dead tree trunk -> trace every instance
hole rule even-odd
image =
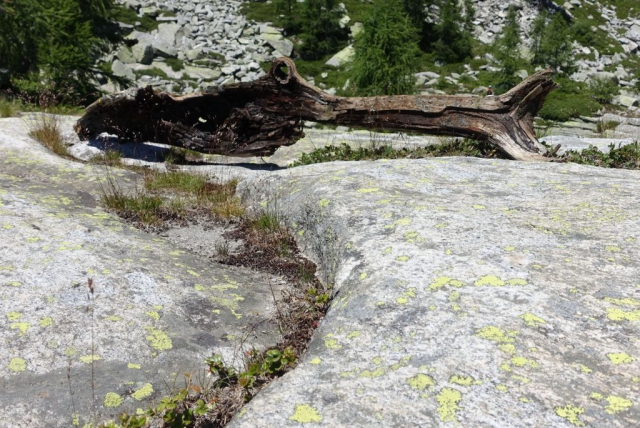
[[[485,97],[432,95],[418,96],[338,97],[321,91],[300,77],[293,61],[288,58],[280,58],[274,61],[268,74],[253,82],[229,85],[219,91],[199,93],[176,97],[147,88],[128,91],[114,95],[105,96],[87,108],[85,115],[77,122],[75,130],[84,139],[105,132],[136,141],[155,141],[201,152],[234,156],[263,156],[272,154],[278,147],[291,145],[304,136],[302,126],[304,120],[363,128],[422,132],[426,134],[456,136],[489,141],[516,160],[543,160],[546,149],[536,139],[533,127],[533,119],[542,106],[547,95],[557,86],[550,78],[551,71],[540,71],[501,96]]]

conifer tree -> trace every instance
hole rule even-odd
[[[532,62],[533,65],[537,65],[549,67],[557,72],[561,71],[565,73],[570,73],[575,67],[573,62],[571,32],[570,27],[561,14],[557,13],[550,17],[545,14],[540,14],[535,21],[532,29],[533,49],[534,56]]]
[[[373,11],[363,24],[363,30],[355,40],[355,56],[351,70],[351,79],[355,86],[358,94],[369,96],[378,95],[410,94],[415,92],[415,85],[416,59],[419,54],[417,29],[413,26],[410,18],[403,10],[401,0],[374,0]]]
[[[276,11],[281,18],[280,22],[287,34],[292,33],[296,33],[300,30],[299,9],[297,0],[275,0],[274,3],[276,7]]]
[[[472,45],[472,37],[470,33],[465,30],[465,24],[460,7],[457,0],[442,0],[440,4],[440,11],[439,22],[436,26],[435,30],[438,36],[434,49],[437,59],[446,63],[452,63],[459,62],[470,56]]]
[[[496,58],[499,62],[501,67],[500,76],[500,83],[499,81],[497,87],[509,88],[516,85],[519,81],[515,74],[519,67],[521,62],[519,51],[521,42],[520,37],[520,31],[515,8],[512,4],[508,10],[505,24],[502,30],[502,34],[494,43]]]
[[[344,11],[340,8],[337,0],[307,0],[304,2],[302,28],[302,37],[303,43],[301,51],[301,56],[305,59],[313,60],[318,59],[327,54],[336,52],[345,47],[347,43],[349,31],[348,28],[341,28],[339,22],[344,15]]]

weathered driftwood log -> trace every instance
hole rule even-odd
[[[85,115],[77,122],[75,129],[82,139],[106,132],[136,141],[154,141],[206,153],[240,156],[270,155],[279,147],[293,144],[304,135],[302,125],[304,120],[373,129],[415,131],[427,134],[457,136],[489,141],[516,160],[541,160],[546,150],[536,139],[533,127],[533,119],[542,106],[547,95],[557,86],[550,78],[551,71],[539,71],[502,96],[482,97],[434,95],[422,96],[337,97],[323,92],[300,77],[293,61],[287,58],[279,58],[273,62],[269,73],[256,81],[229,85],[218,91],[176,96],[155,91],[148,87],[103,97],[87,108]]]

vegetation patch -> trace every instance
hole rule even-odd
[[[349,161],[391,159],[412,159],[449,156],[467,156],[489,158],[509,158],[490,143],[463,139],[449,139],[442,143],[423,147],[405,148],[396,149],[389,145],[353,148],[345,143],[338,146],[332,145],[317,149],[309,153],[302,154],[298,160],[291,164],[292,167],[317,163],[336,161]]]
[[[133,25],[138,31],[145,32],[150,32],[158,28],[159,22],[154,18],[147,15],[140,16],[133,10],[124,5],[115,5],[112,12],[113,19],[117,21],[122,22],[129,25]],[[166,11],[162,13],[167,17],[169,12]],[[135,24],[139,22],[139,26]]]
[[[167,66],[168,64],[174,72],[177,72],[184,69],[184,63],[182,60],[175,58],[167,58],[165,62],[166,62]]]
[[[67,142],[62,133],[61,119],[56,115],[44,113],[40,113],[33,116],[28,122],[29,130],[29,136],[42,144],[55,154],[64,157],[69,157],[69,154],[67,150]]]
[[[609,168],[640,169],[640,142],[637,141],[633,143],[625,145],[620,145],[610,144],[608,152],[604,152],[593,146],[579,151],[572,150],[565,153],[561,158],[567,161],[580,164]]]

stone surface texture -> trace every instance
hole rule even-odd
[[[323,276],[335,284],[335,299],[299,367],[263,390],[232,423],[232,427],[313,426],[383,427],[398,426],[631,427],[640,424],[640,200],[639,171],[609,170],[570,164],[532,163],[464,158],[364,162],[340,162],[296,168],[244,181],[240,186],[246,194],[282,208],[303,244],[323,267]]]
[[[261,347],[274,344],[278,338],[277,327],[270,321],[274,313],[271,285],[277,294],[283,285],[280,279],[248,270],[215,264],[209,258],[197,256],[159,236],[143,233],[99,207],[100,190],[109,174],[124,190],[135,191],[134,174],[121,170],[106,171],[98,167],[62,159],[52,154],[28,137],[28,122],[23,118],[0,119],[0,392],[0,427],[70,427],[75,418],[84,427],[95,413],[99,420],[113,418],[122,411],[146,407],[184,384],[183,373],[204,374],[204,357],[221,352],[229,362],[241,363],[240,345]],[[92,278],[95,289],[94,297],[89,299],[88,278]],[[63,121],[69,129],[73,121]]]

